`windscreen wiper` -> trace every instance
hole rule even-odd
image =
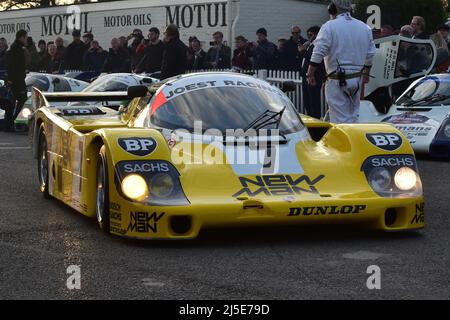
[[[286,107],[284,107],[281,111],[277,112],[269,110],[267,110],[248,125],[244,130],[245,131],[249,131],[247,130],[251,129],[259,130],[270,125],[276,124],[276,129],[278,129],[282,119],[282,117],[286,109]]]
[[[448,99],[450,99],[450,95],[449,95],[436,94],[420,100],[405,104],[404,105],[409,107],[410,106],[416,106],[422,104],[433,103],[441,101]]]

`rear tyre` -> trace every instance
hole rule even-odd
[[[98,223],[100,227],[104,232],[109,233],[110,231],[109,203],[109,191],[108,168],[107,159],[106,155],[105,146],[102,146],[100,150],[97,164],[96,185],[96,215]]]
[[[39,130],[38,160],[37,162],[38,170],[38,176],[39,180],[40,190],[44,197],[45,198],[50,198],[49,191],[49,162],[48,155],[47,142],[44,127],[42,124]]]

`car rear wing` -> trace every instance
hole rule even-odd
[[[135,98],[139,98],[147,96],[148,90],[147,86],[132,86],[128,88],[127,92],[69,92],[47,93],[42,93],[38,88],[33,88],[33,93],[32,97],[33,101],[33,108],[36,110],[42,107],[49,107],[51,102],[95,102],[131,100]]]

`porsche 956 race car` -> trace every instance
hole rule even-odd
[[[97,219],[101,228],[111,234],[140,239],[193,239],[202,229],[220,226],[299,224],[334,224],[347,223],[385,231],[400,231],[424,228],[424,202],[421,181],[413,151],[399,131],[389,125],[334,125],[306,117],[302,121],[285,92],[293,88],[289,83],[283,84],[283,90],[250,76],[231,73],[200,73],[175,77],[149,87],[130,87],[127,92],[99,93],[41,93],[36,89],[34,102],[38,108],[33,127],[33,151],[37,160],[39,187],[44,196],[57,198],[84,215]],[[100,105],[50,107],[54,102],[123,100],[132,99],[131,103],[117,111]]]
[[[433,157],[442,158],[450,158],[450,74],[439,74],[423,76],[430,73],[435,65],[439,55],[431,40],[406,39],[399,37],[390,37],[390,38],[378,40],[379,49],[374,64],[373,78],[369,83],[366,94],[375,99],[363,101],[361,107],[360,122],[372,123],[379,122],[391,124],[401,131],[410,142],[415,152],[427,154]],[[396,87],[403,83],[407,84],[406,90],[400,93],[394,104],[388,104],[384,110],[377,104],[384,103],[377,98],[377,93],[385,94],[388,98],[387,104],[395,92]],[[387,85],[391,85],[390,89],[385,88],[384,92],[379,89]],[[403,51],[409,52],[407,56]]]

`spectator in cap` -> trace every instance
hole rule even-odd
[[[235,43],[236,49],[234,50],[232,62],[232,66],[238,69],[243,70],[250,70],[253,68],[253,64],[250,57],[251,44],[248,41],[244,36],[241,35],[235,38]]]
[[[86,52],[84,43],[81,40],[81,34],[79,30],[74,30],[72,33],[73,41],[69,45],[66,50],[66,52],[63,61],[63,70],[80,71],[83,69],[83,60],[85,52]]]
[[[165,46],[163,54],[162,64],[161,69],[161,80],[162,80],[185,73],[187,66],[187,47],[180,39],[179,29],[176,25],[172,24],[166,28],[164,35],[164,42]]]
[[[127,49],[122,47],[118,38],[113,38],[111,41],[111,47],[106,58],[104,66],[102,71],[108,73],[117,73],[130,72],[130,62],[128,53]]]
[[[256,31],[257,38],[257,42],[253,43],[253,47],[250,52],[253,59],[254,68],[258,70],[263,69],[269,70],[274,68],[276,59],[277,51],[277,47],[274,43],[267,41],[267,32],[265,28],[261,28]]]
[[[37,58],[34,62],[35,71],[39,72],[43,70],[46,70],[41,68],[43,60],[45,59],[48,54],[47,51],[47,45],[45,41],[41,39],[38,43],[38,49]]]
[[[88,32],[84,34],[83,37],[82,37],[86,52],[87,51],[91,48],[91,43],[94,39],[94,37],[92,33],[90,32]]]
[[[225,69],[230,68],[231,64],[231,48],[224,44],[223,39],[223,33],[217,30],[213,35],[213,42],[211,42],[212,46],[208,51],[206,56],[205,67],[207,69]]]
[[[153,73],[161,70],[162,57],[164,49],[164,44],[159,38],[160,36],[160,32],[158,28],[152,27],[149,31],[147,44],[142,44],[143,50],[142,49],[143,56],[141,60],[136,67],[135,72],[138,73],[144,72],[149,73]]]

